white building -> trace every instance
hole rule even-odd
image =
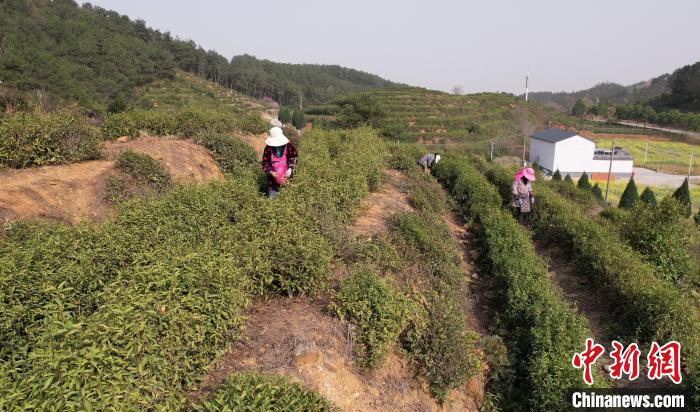
[[[573,177],[580,176],[585,170],[588,174],[597,173],[607,174],[609,169],[611,153],[611,149],[596,148],[595,142],[570,131],[559,129],[548,129],[535,132],[531,136],[529,162],[536,162],[542,168],[552,172],[559,170],[563,177],[568,174]],[[612,175],[619,177],[630,177],[633,172],[633,157],[621,147],[615,147],[612,164]]]

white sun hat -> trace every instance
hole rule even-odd
[[[282,129],[278,127],[274,127],[270,129],[268,138],[264,141],[267,146],[277,147],[285,145],[289,143],[289,139],[284,135]]]
[[[441,159],[441,156],[440,155],[436,155],[435,158],[434,163],[438,163]]]
[[[277,119],[273,119],[271,122],[271,124],[272,126],[282,128],[283,126],[282,122],[281,121]]]

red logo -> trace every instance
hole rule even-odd
[[[572,364],[575,368],[579,369],[583,368],[583,378],[585,383],[589,385],[593,385],[593,381],[591,367],[599,357],[606,351],[602,345],[594,343],[593,339],[587,337],[586,342],[586,350],[580,353],[575,353],[572,360]]]
[[[626,349],[619,341],[613,341],[612,343],[613,349],[610,354],[614,361],[613,365],[610,368],[610,377],[613,379],[621,379],[623,374],[628,375],[631,382],[639,377],[639,359],[641,352],[636,343],[632,343]]]
[[[676,384],[680,384],[682,380],[681,371],[681,344],[675,340],[661,346],[656,342],[652,342],[647,358],[648,376],[649,380],[658,380],[668,377]],[[618,341],[612,341],[612,349],[610,356],[614,362],[610,368],[610,377],[615,380],[622,379],[626,374],[631,382],[640,376],[639,360],[641,352],[637,344],[633,343],[626,347]],[[573,355],[572,364],[576,369],[583,369],[583,381],[589,385],[593,385],[592,368],[598,358],[605,352],[605,348],[599,344],[595,344],[593,339],[587,337],[584,351]]]
[[[652,380],[657,379],[661,379],[666,375],[676,384],[681,383],[682,379],[680,369],[681,346],[679,342],[672,341],[660,347],[656,342],[652,343],[649,353],[647,357],[648,363],[648,378]]]

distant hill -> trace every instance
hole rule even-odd
[[[602,103],[623,104],[645,102],[661,94],[661,93],[670,91],[670,86],[671,74],[664,74],[650,80],[639,82],[632,85],[625,86],[615,83],[607,82],[598,84],[588,89],[574,92],[534,92],[529,94],[529,100],[533,102],[547,105],[557,110],[562,111],[570,112],[573,106],[577,100],[582,99],[590,105],[595,104],[598,102]]]
[[[82,106],[100,111],[118,111],[124,109],[129,101],[133,101],[136,88],[161,80],[175,79],[175,70],[180,69],[256,98],[270,97],[285,105],[298,104],[301,93],[305,102],[316,103],[326,101],[338,94],[396,85],[375,75],[335,65],[285,64],[262,60],[247,55],[237,56],[231,60],[213,51],[204,50],[193,41],[173,38],[170,33],[151,29],[141,20],[133,21],[126,16],[87,3],[80,7],[71,0],[12,0],[0,2],[0,80],[4,89],[10,88],[34,94],[39,100],[46,100],[47,96],[76,102]],[[8,94],[0,89],[0,110],[4,94]]]
[[[383,135],[392,141],[413,142],[443,145],[466,144],[471,148],[488,153],[491,141],[495,141],[497,153],[517,154],[521,152],[523,137],[537,129],[553,123],[566,123],[570,118],[538,104],[527,103],[514,95],[497,93],[482,93],[466,95],[457,95],[418,88],[383,88],[355,94],[339,100],[333,104],[306,107],[307,120],[326,125],[343,127],[342,122],[346,121],[348,101],[354,101],[357,106],[364,106],[352,112],[358,117],[367,116],[377,118],[370,123],[380,130]]]
[[[232,87],[241,92],[257,98],[268,96],[285,105],[298,105],[303,91],[303,101],[309,103],[320,103],[328,101],[340,94],[377,88],[403,86],[372,74],[336,65],[296,64],[277,63],[267,60],[261,60],[249,55],[243,55],[232,58],[229,68],[232,79]]]

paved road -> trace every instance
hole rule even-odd
[[[634,170],[634,179],[637,184],[646,185],[656,187],[677,187],[681,185],[686,176],[684,175],[679,175],[664,173],[658,173],[652,170],[643,168],[635,167]],[[690,176],[690,184],[700,184],[700,176]]]

